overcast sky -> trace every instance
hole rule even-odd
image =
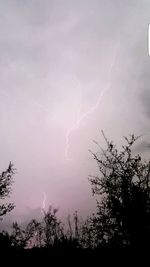
[[[0,148],[1,154],[0,169],[4,171],[11,159],[18,171],[13,188],[12,198],[16,205],[15,214],[25,213],[29,209],[35,209],[42,206],[44,191],[46,195],[45,204],[47,209],[49,203],[60,209],[62,213],[70,213],[77,209],[82,214],[86,214],[95,206],[87,176],[96,172],[96,164],[93,160],[88,150],[94,149],[93,140],[97,140],[103,145],[103,139],[100,133],[102,128],[109,139],[113,139],[118,145],[122,143],[122,136],[134,133],[138,135],[145,134],[139,147],[140,151],[148,151],[147,144],[149,139],[150,121],[150,60],[147,49],[147,32],[150,21],[150,4],[148,0],[61,0],[0,0]]]

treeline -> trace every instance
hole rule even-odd
[[[43,218],[40,222],[34,219],[29,222],[26,227],[21,227],[17,222],[13,223],[11,232],[4,231],[0,233],[0,246],[4,248],[26,249],[37,248],[65,248],[69,249],[82,248],[92,248],[92,239],[90,235],[90,220],[84,222],[79,219],[77,212],[75,212],[73,216],[68,216],[67,220],[67,224],[64,225],[62,221],[57,217],[57,211],[59,210],[52,208],[54,207],[49,207],[48,211],[46,212],[43,211]]]
[[[84,221],[80,220],[76,211],[72,218],[68,216],[67,226],[60,221],[57,216],[57,210],[52,207],[49,208],[48,212],[43,212],[43,218],[40,222],[34,219],[23,229],[16,223],[13,224],[11,233],[1,231],[0,238],[0,244],[1,248],[18,249],[31,249],[35,248],[40,249],[91,249],[114,248],[136,248],[143,247],[148,248],[150,245],[150,161],[144,161],[139,154],[133,155],[132,151],[138,138],[132,135],[128,138],[125,137],[125,143],[119,151],[114,143],[107,140],[103,132],[102,132],[106,145],[103,149],[97,142],[98,150],[96,153],[91,152],[98,166],[98,175],[88,177],[91,184],[93,195],[97,195],[97,212]],[[0,175],[0,198],[4,200],[11,192],[11,187],[15,171],[11,162],[8,169]],[[14,207],[13,203],[4,204],[0,204],[0,216],[3,217],[6,213],[11,211]]]

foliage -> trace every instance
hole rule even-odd
[[[95,153],[91,152],[98,165],[99,169],[100,175],[96,176],[90,176],[89,179],[92,186],[93,194],[101,197],[97,201],[97,214],[91,218],[91,222],[96,244],[101,247],[129,247],[142,246],[150,244],[150,162],[143,162],[139,154],[134,156],[132,152],[132,148],[137,140],[133,134],[128,138],[125,137],[126,144],[122,146],[122,150],[119,152],[115,145],[107,140],[103,133],[107,147],[106,151],[99,146],[101,152],[100,156]]]
[[[15,170],[13,165],[10,161],[10,163],[7,169],[0,174],[0,199],[1,201],[5,199],[5,198],[10,196],[12,183],[13,183],[13,176],[15,172]],[[8,203],[2,204],[1,202],[0,207],[0,218],[8,212],[9,212],[14,208],[14,204],[12,203]]]

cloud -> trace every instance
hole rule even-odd
[[[107,136],[116,143],[122,143],[122,136],[134,133],[138,135],[149,132],[148,120],[150,115],[149,103],[150,99],[149,88],[149,69],[150,59],[147,53],[147,29],[149,21],[149,9],[150,5],[148,1],[122,1],[118,0],[114,2],[107,0],[100,1],[46,0],[33,0],[27,1],[15,0],[0,1],[0,13],[1,19],[0,34],[0,113],[1,131],[0,146],[2,155],[0,165],[2,171],[11,159],[20,173],[16,176],[13,195],[17,210],[25,210],[27,206],[33,208],[41,205],[42,190],[47,192],[48,203],[54,203],[65,211],[79,209],[83,210],[92,209],[94,205],[90,193],[90,187],[87,180],[87,175],[95,172],[96,165],[91,161],[88,149],[93,147],[92,140],[95,139],[103,144],[100,134],[102,128]],[[110,88],[104,95],[99,107],[83,121],[75,131],[71,134],[69,142],[69,154],[73,160],[69,163],[65,161],[65,138],[68,128],[75,124],[78,115],[82,116],[86,112],[96,103],[101,92],[110,81]],[[114,51],[119,42],[118,54],[111,76],[107,75],[114,56]],[[148,142],[148,138],[143,142]]]

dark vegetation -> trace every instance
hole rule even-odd
[[[88,177],[91,184],[93,195],[97,196],[97,212],[84,221],[80,220],[76,211],[72,217],[68,216],[67,226],[65,225],[57,218],[57,210],[50,206],[47,212],[43,211],[43,218],[41,222],[34,219],[23,229],[17,222],[13,223],[11,233],[3,231],[0,234],[0,250],[4,249],[14,251],[30,251],[29,253],[37,251],[48,251],[56,249],[76,250],[87,249],[91,251],[97,251],[108,248],[116,248],[120,249],[125,248],[148,248],[150,244],[150,162],[143,161],[139,154],[133,155],[132,150],[138,138],[132,135],[128,138],[125,137],[125,143],[119,151],[113,142],[108,141],[103,133],[106,144],[106,149],[101,148],[97,142],[98,152],[96,153],[91,152],[98,166],[98,175]],[[8,168],[0,176],[0,197],[1,201],[10,195],[11,191],[11,187],[15,170],[11,162]],[[14,208],[14,203],[0,204],[0,218],[2,219],[5,214]]]

